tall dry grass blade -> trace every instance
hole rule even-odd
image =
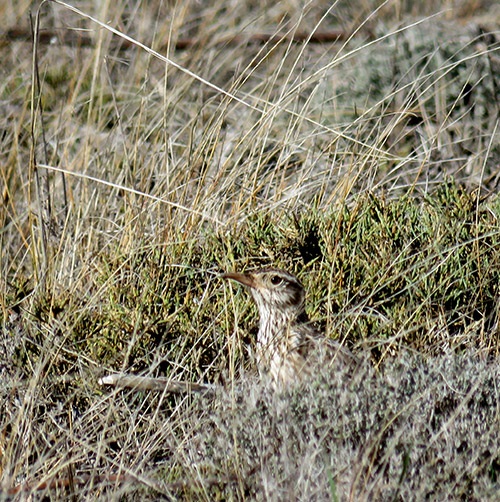
[[[30,154],[29,185],[35,184],[36,202],[39,211],[36,218],[30,210],[32,241],[31,249],[36,277],[39,286],[43,285],[46,280],[49,256],[48,243],[48,235],[51,217],[50,189],[47,170],[39,171],[37,159],[37,137],[38,117],[42,123],[41,131],[43,136],[43,116],[41,105],[41,93],[38,60],[38,40],[40,28],[40,14],[45,1],[43,1],[38,8],[35,21],[30,17],[33,35],[32,67],[31,98],[31,139]],[[40,233],[39,237],[36,234],[36,225]],[[44,148],[45,157],[47,160],[47,152]],[[46,142],[44,136],[43,143],[45,148]]]

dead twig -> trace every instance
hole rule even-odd
[[[177,394],[195,392],[212,392],[217,388],[214,385],[172,380],[173,379],[162,377],[155,378],[123,374],[118,373],[105,376],[98,381],[100,385],[104,385],[113,386],[121,388],[131,388],[137,390],[153,390]]]
[[[318,44],[334,43],[338,41],[346,41],[352,34],[343,30],[330,30],[311,33],[304,31],[298,31],[290,34],[268,33],[257,33],[249,35],[233,35],[222,37],[209,45],[239,45],[243,43],[262,45],[270,43],[287,42]],[[56,29],[40,29],[38,36],[38,43],[45,45],[58,44],[80,47],[94,47],[94,39],[87,31]],[[0,33],[0,45],[6,45],[14,41],[27,42],[32,42],[32,34],[30,30],[23,28],[15,27]],[[195,46],[202,46],[210,41],[205,38],[180,38],[174,44],[167,42],[162,44],[157,50],[164,51],[173,47],[177,50],[185,50]],[[127,40],[121,39],[112,44],[112,48],[125,51],[135,46]]]

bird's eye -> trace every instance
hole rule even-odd
[[[276,286],[282,283],[283,281],[283,280],[280,276],[276,275],[273,275],[270,280],[272,284]]]

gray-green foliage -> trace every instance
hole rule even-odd
[[[500,488],[499,387],[500,365],[470,355],[426,358],[400,354],[397,360],[390,360],[381,373],[375,373],[370,367],[362,366],[353,375],[321,373],[312,385],[283,394],[277,394],[259,385],[247,384],[234,396],[223,393],[213,404],[203,400],[201,416],[194,437],[187,446],[188,456],[229,482],[228,494],[236,490],[252,499],[265,500],[299,499],[304,500],[331,500],[331,477],[334,481],[341,501],[353,496],[355,500],[422,500],[428,498],[439,500],[458,499],[477,500],[491,499]]]

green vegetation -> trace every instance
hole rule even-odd
[[[299,8],[295,2],[241,2],[232,10],[227,1],[170,3],[157,1],[118,2],[77,2],[85,16],[53,1],[41,6],[41,28],[53,34],[52,43],[38,47],[39,86],[35,93],[34,150],[31,134],[32,47],[18,40],[2,44],[0,155],[2,181],[0,283],[0,500],[28,496],[113,500],[176,498],[190,500],[494,500],[500,491],[499,292],[500,199],[496,195],[500,157],[500,46],[493,28],[500,15],[495,2],[446,2],[449,11],[427,0],[412,8],[397,0],[375,9],[372,2],[319,2]],[[247,294],[218,278],[221,272],[269,265],[296,272],[308,290],[307,311],[327,335],[343,342],[364,361],[353,375],[323,369],[308,386],[276,394],[256,375],[251,355],[257,313]],[[176,395],[101,387],[97,380],[105,374],[119,372],[219,384],[215,395]],[[27,26],[26,5],[12,2],[0,7],[0,14],[13,26]],[[88,14],[175,61],[175,66],[97,25]],[[338,42],[292,42],[293,33],[341,33]]]

